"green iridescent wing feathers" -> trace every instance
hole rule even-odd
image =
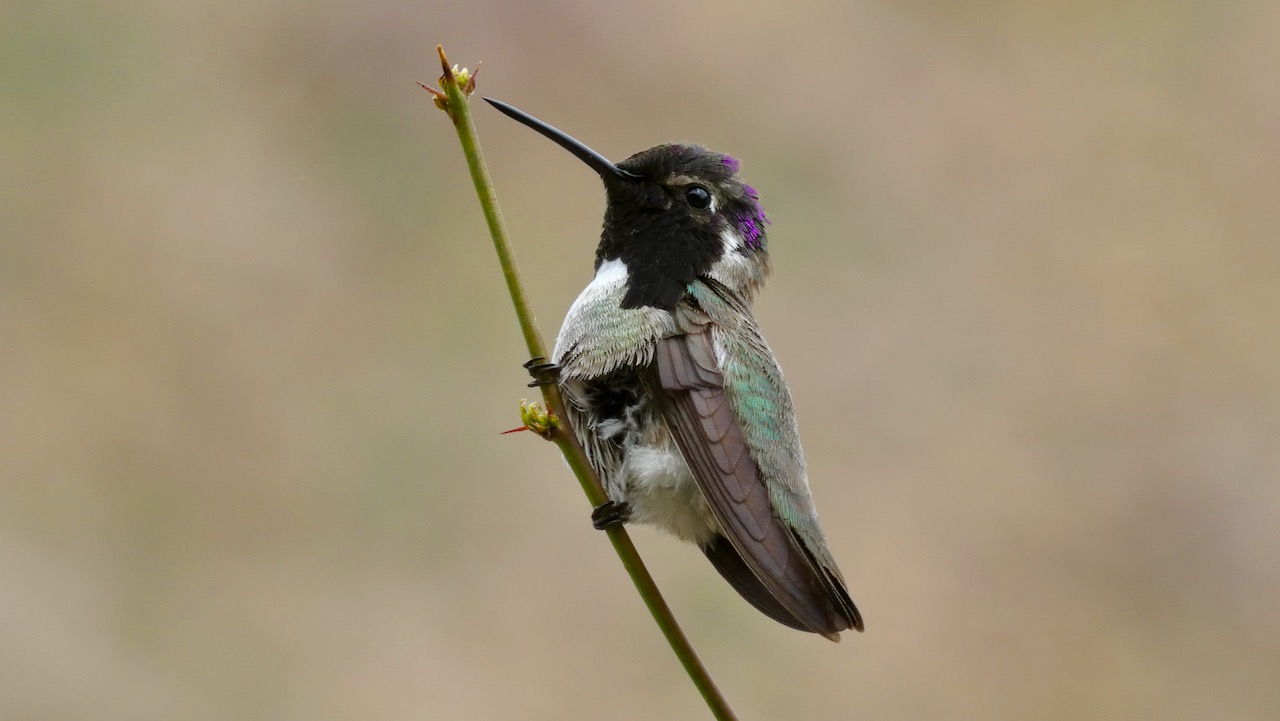
[[[735,576],[737,559],[720,559],[707,550],[720,572],[753,604],[778,620],[829,636],[851,627],[861,629],[862,623],[822,537],[808,489],[790,398],[779,370],[752,319],[749,308],[724,287],[709,280],[690,285],[690,294],[675,315],[678,333],[659,340],[648,381],[671,430],[731,547],[759,583]]]

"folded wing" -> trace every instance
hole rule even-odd
[[[762,612],[787,625],[838,640],[839,631],[861,627],[861,621],[840,581],[816,563],[812,554],[773,510],[768,488],[727,397],[709,327],[704,326],[695,332],[659,340],[647,382],[683,455],[723,531],[723,539],[717,539],[703,550],[735,589]]]

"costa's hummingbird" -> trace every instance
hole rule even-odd
[[[604,181],[607,202],[593,279],[572,304],[559,334],[551,363],[538,358],[527,364],[537,383],[558,382],[564,397],[568,419],[611,499],[592,513],[597,529],[624,522],[652,524],[699,546],[722,576],[753,606],[782,624],[838,641],[840,631],[864,626],[826,543],[811,496],[790,393],[778,365],[753,316],[751,303],[770,271],[765,228],[768,221],[755,189],[741,181],[737,159],[696,145],[666,144],[645,150],[615,164],[568,135],[505,103],[486,98],[497,109],[555,142],[594,169]]]

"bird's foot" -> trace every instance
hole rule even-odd
[[[607,501],[593,509],[591,517],[593,527],[598,530],[605,530],[609,527],[626,523],[630,516],[630,507],[624,502]]]
[[[533,379],[527,386],[531,387],[538,387],[557,383],[560,375],[560,366],[542,357],[534,357],[522,365]]]

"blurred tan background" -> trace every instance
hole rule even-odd
[[[1280,6],[1273,2],[978,2],[605,3],[128,2],[9,2],[0,7],[0,718],[9,719],[704,719],[709,716],[655,629],[554,449],[528,436],[502,436],[526,390],[522,345],[451,127],[413,80],[435,81],[437,41],[462,65],[484,61],[479,89],[541,116],[616,159],[667,140],[695,140],[739,156],[770,212],[775,274],[757,313],[792,383],[822,519],[869,628],[837,645],[778,626],[742,603],[696,551],[642,528],[634,535],[676,611],[742,719],[1278,719],[1280,706]],[[589,274],[604,201],[598,180],[565,152],[483,106],[477,124],[545,334],[549,336]]]

